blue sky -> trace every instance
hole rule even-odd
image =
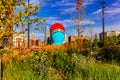
[[[76,9],[75,4],[76,0],[52,0],[49,2],[44,2],[44,4],[43,4],[38,12],[37,16],[40,18],[46,18],[47,20],[44,25],[47,26],[51,27],[51,25],[57,22],[58,22],[64,25],[66,32],[67,36],[71,35],[75,35],[77,34],[73,24],[74,22],[74,20],[77,15],[76,13]],[[93,28],[94,35],[96,33],[100,33],[102,30],[102,21],[101,16],[102,18],[101,7],[101,1],[103,0],[84,0],[85,12],[85,18],[83,24],[91,24],[91,25]],[[109,31],[114,30],[120,31],[120,0],[105,0],[106,4],[105,5],[105,31]],[[41,30],[42,31],[37,31],[33,30],[33,27],[35,26],[31,26],[31,33],[37,33],[36,37],[37,39],[41,39],[44,40],[44,33],[45,29]],[[30,0],[30,3],[38,4],[41,0]],[[85,31],[86,32],[85,35],[88,35],[89,33],[89,31],[87,27]]]

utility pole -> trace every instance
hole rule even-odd
[[[80,20],[82,20],[83,17],[83,14],[84,14],[84,8],[82,8],[83,7],[83,0],[76,0],[76,8],[78,12],[77,31],[78,32],[78,37],[80,38],[78,40],[79,41],[79,50],[80,50],[80,53],[82,51],[82,46],[84,46],[82,45],[83,44],[83,40],[81,38],[82,33],[83,32],[80,23],[81,21]],[[82,9],[81,9],[82,8]]]
[[[80,33],[82,33],[81,28],[80,21],[83,15],[83,8],[81,12],[81,9],[83,5],[83,0],[76,0],[76,7],[78,14],[77,29],[78,35],[79,36],[83,35]],[[82,15],[81,13],[82,11]]]
[[[90,40],[90,52],[92,55],[92,49],[93,37],[94,32],[93,27],[93,25],[89,24],[90,29],[89,30],[90,34],[89,32],[90,36],[91,39]]]
[[[29,50],[30,46],[30,17],[28,13],[28,44],[27,45]],[[30,1],[30,0],[28,0],[28,7],[29,9]]]
[[[103,33],[103,44],[105,44],[105,40],[104,27],[104,11],[105,5],[104,7],[105,1],[103,1],[101,2],[102,6],[102,21]]]

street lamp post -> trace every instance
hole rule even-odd
[[[29,24],[30,20],[29,22],[30,18],[29,13],[28,15],[28,42],[27,46],[29,50],[30,46],[30,22]],[[28,0],[28,7],[29,9],[30,1],[30,0]]]
[[[104,7],[105,1],[104,1],[100,4],[102,4],[102,21],[103,33],[103,44],[105,44],[105,40],[104,27],[104,11],[105,5]]]

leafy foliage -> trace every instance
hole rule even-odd
[[[93,47],[97,48],[95,47],[97,47],[99,42],[97,34],[95,34],[93,43]]]
[[[11,37],[9,36],[12,35],[16,26],[19,27],[21,26],[24,27],[28,24],[32,25],[34,23],[35,26],[38,26],[44,23],[46,20],[45,18],[41,19],[40,19],[36,16],[32,19],[30,19],[30,17],[36,14],[38,9],[39,9],[40,5],[37,5],[31,4],[28,6],[24,0],[0,0],[0,6],[1,4],[0,9],[0,29],[1,29],[0,31],[1,35],[0,33],[0,38],[4,37],[5,36]],[[23,9],[18,11],[19,12],[13,12],[17,9],[21,7]]]
[[[112,44],[110,43],[118,44],[119,40],[120,39],[116,36],[112,36],[110,37],[106,37],[105,40],[107,44]]]
[[[120,76],[120,70],[119,66],[110,65],[98,63],[95,63],[95,62],[94,58],[90,57],[86,57],[80,54],[75,53],[71,53],[71,54],[63,52],[59,53],[55,52],[54,54],[51,54],[47,52],[43,51],[37,51],[29,53],[32,55],[29,57],[24,57],[24,59],[16,60],[19,58],[25,56],[25,54],[15,58],[11,61],[9,58],[8,62],[4,62],[3,65],[3,80],[9,79],[10,80],[15,80],[13,79],[20,80],[32,80],[30,79],[37,80],[99,80],[119,80]]]
[[[119,47],[114,45],[110,45],[110,46],[103,47],[99,53],[98,55],[103,57],[101,58],[106,62],[110,62],[115,61],[119,63],[120,59],[120,48]]]

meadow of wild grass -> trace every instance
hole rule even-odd
[[[96,57],[90,56],[88,53],[88,56],[84,55],[80,52],[77,51],[77,47],[76,46],[72,47],[71,45],[55,46],[49,45],[43,47],[38,50],[34,51],[25,51],[20,54],[19,54],[17,50],[7,51],[3,51],[4,54],[2,56],[2,68],[3,72],[2,73],[2,79],[5,80],[119,80],[120,78],[120,69],[119,65],[116,65],[99,62],[94,58]]]

